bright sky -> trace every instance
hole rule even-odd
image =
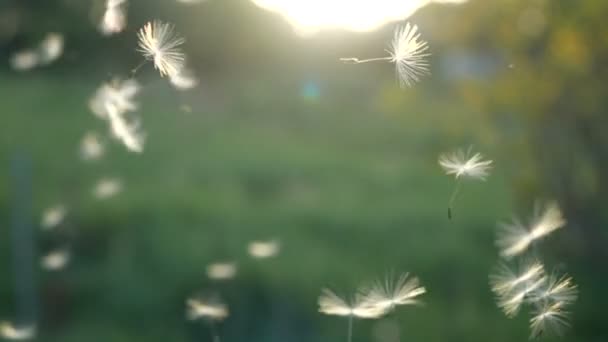
[[[371,31],[389,22],[403,20],[410,16],[417,10],[432,2],[445,3],[462,3],[468,0],[251,0],[260,7],[280,14],[293,25],[297,32],[303,35],[309,35],[315,33],[324,28],[336,28],[360,32]]]

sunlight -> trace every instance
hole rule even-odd
[[[311,35],[325,28],[336,28],[359,32],[365,32],[373,30],[388,22],[402,20],[407,18],[419,9],[430,3],[462,3],[468,0],[335,0],[251,0],[257,5],[268,10],[281,14],[296,30],[300,35]]]

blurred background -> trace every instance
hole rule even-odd
[[[572,308],[572,327],[562,339],[569,341],[608,341],[608,327],[603,320],[607,305],[608,144],[605,85],[608,78],[608,2],[601,0],[473,0],[456,3],[389,1],[210,0],[202,3],[132,0],[128,4],[128,23],[124,32],[107,38],[97,31],[103,1],[63,0],[4,0],[0,6],[0,177],[0,319],[22,324],[37,323],[38,341],[212,341],[208,324],[185,320],[186,298],[202,293],[218,293],[229,307],[230,316],[217,327],[223,341],[345,341],[348,320],[318,313],[317,300],[322,288],[330,287],[346,297],[361,285],[393,271],[416,274],[427,289],[423,306],[408,306],[380,320],[354,322],[354,341],[523,341],[529,337],[528,310],[509,320],[496,306],[487,277],[499,260],[495,239],[497,223],[515,214],[528,218],[536,200],[558,200],[569,224],[541,243],[539,252],[548,268],[571,274],[581,290],[578,302]],[[87,103],[100,85],[116,77],[127,78],[142,59],[137,49],[137,29],[153,18],[172,23],[187,40],[184,49],[200,83],[189,91],[177,91],[147,63],[134,75],[143,88],[137,100],[147,143],[142,154],[129,153],[122,145],[107,138],[107,124],[92,115]],[[392,65],[388,63],[345,65],[339,57],[384,57],[395,27],[404,20],[418,25],[422,38],[430,43],[430,74],[412,88],[400,89]],[[457,199],[452,222],[446,218],[446,205],[455,183],[436,164],[439,153],[470,146],[494,161],[495,168],[486,182],[468,182]],[[24,71],[10,66],[15,53],[39,44],[50,31],[61,34],[66,45],[60,58],[50,64]],[[91,130],[104,137],[105,155],[92,163],[79,156],[82,137]],[[254,258],[247,252],[250,241],[277,241],[281,250],[271,258]],[[53,272],[40,266],[42,257],[57,249],[71,253],[69,263]],[[232,279],[210,279],[208,270],[215,262],[237,268]],[[45,210],[59,206],[65,214],[53,229],[44,229]]]

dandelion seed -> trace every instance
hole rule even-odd
[[[460,180],[464,178],[479,180],[485,180],[492,166],[492,160],[484,160],[482,155],[479,153],[472,154],[470,147],[466,152],[463,150],[457,150],[456,152],[441,154],[438,159],[439,165],[443,168],[447,175],[454,175],[457,182],[448,203],[448,218],[451,219],[453,203],[457,196],[461,185]]]
[[[369,290],[365,291],[365,303],[372,306],[387,310],[391,310],[395,307],[401,305],[419,304],[418,297],[426,292],[425,288],[421,286],[419,280],[415,277],[409,278],[407,273],[400,276],[396,280],[391,277],[387,277],[384,282],[376,281]]]
[[[197,86],[199,82],[195,75],[190,69],[183,68],[174,75],[170,75],[170,82],[176,89],[181,90],[186,90],[191,89]]]
[[[41,43],[39,47],[39,59],[41,64],[47,65],[57,60],[63,54],[64,46],[64,38],[62,34],[56,33],[49,33]]]
[[[106,110],[109,119],[112,135],[123,143],[128,150],[134,152],[139,153],[143,152],[145,137],[144,133],[141,132],[139,121],[135,120],[129,122],[124,116],[120,114],[116,107],[110,104],[106,104]]]
[[[102,34],[107,35],[111,35],[122,32],[126,26],[127,21],[125,5],[126,7],[127,0],[107,0],[105,10],[99,28]]]
[[[542,213],[537,205],[535,212],[528,226],[525,226],[518,218],[514,218],[510,223],[503,223],[499,225],[499,231],[496,243],[501,250],[501,255],[506,258],[509,258],[520,254],[527,250],[534,242],[547,236],[554,231],[564,226],[566,223],[559,208],[556,203],[552,202],[546,205]]]
[[[227,318],[229,314],[228,308],[220,299],[216,297],[211,298],[206,300],[198,299],[191,298],[186,301],[187,307],[187,318],[190,320],[205,319],[215,321],[221,321]]]
[[[492,291],[499,295],[506,295],[510,293],[525,284],[532,282],[532,283],[544,276],[544,268],[543,264],[536,260],[533,259],[522,263],[521,272],[517,273],[512,270],[504,263],[500,263],[494,272],[490,276],[490,282]]]
[[[544,301],[559,302],[565,305],[569,305],[575,302],[578,296],[578,290],[571,277],[565,275],[558,277],[554,274],[552,274],[547,281],[545,286],[532,293],[532,301]]]
[[[367,59],[349,58],[341,58],[340,60],[346,63],[357,64],[378,61],[388,61],[394,63],[396,67],[396,71],[401,87],[410,86],[419,81],[422,76],[429,74],[428,63],[425,58],[431,54],[427,52],[429,48],[427,42],[420,39],[417,26],[408,23],[404,26],[398,26],[395,30],[391,48],[387,51],[390,56],[384,57]]]
[[[119,179],[113,178],[101,178],[96,184],[94,188],[93,193],[94,197],[100,200],[108,199],[115,196],[121,192],[123,187],[122,183]]]
[[[507,317],[514,317],[518,313],[521,306],[529,296],[532,293],[542,286],[546,281],[546,277],[545,276],[532,280],[524,282],[514,290],[503,294],[499,295],[498,305],[503,311]]]
[[[387,308],[378,306],[370,305],[364,296],[360,293],[357,294],[352,301],[348,302],[337,295],[332,291],[328,289],[323,289],[321,295],[318,300],[319,312],[328,315],[332,315],[348,317],[348,342],[352,341],[353,318],[376,319],[384,315],[388,312]]]
[[[10,60],[10,64],[13,69],[17,71],[27,71],[32,69],[36,67],[39,63],[39,55],[34,51],[30,49],[17,52],[12,55]]]
[[[99,137],[97,133],[89,131],[85,133],[80,145],[80,156],[82,160],[87,161],[94,161],[98,160],[104,156],[105,150],[104,146]]]
[[[551,304],[545,303],[537,307],[533,314],[534,315],[530,320],[531,338],[537,338],[544,334],[549,334],[562,335],[566,328],[570,327],[569,318],[569,312],[564,310],[564,304],[561,302],[557,302]]]
[[[165,76],[174,77],[180,72],[185,62],[185,57],[179,46],[183,44],[185,40],[174,33],[174,25],[155,20],[144,25],[138,33],[140,51],[147,60],[153,61],[155,68],[160,72],[161,76]]]
[[[206,271],[207,275],[210,279],[219,280],[226,280],[231,279],[235,277],[237,272],[237,267],[235,263],[229,262],[221,262],[217,263],[213,263],[207,266]]]
[[[471,149],[469,148],[466,153],[462,150],[457,150],[456,152],[443,154],[439,156],[439,165],[443,168],[447,175],[454,175],[456,179],[463,178],[467,178],[485,180],[489,174],[489,172],[492,167],[492,160],[483,160],[483,156],[479,153],[476,153],[471,156]]]
[[[71,255],[69,251],[64,249],[60,249],[51,252],[45,255],[41,259],[41,267],[48,271],[57,271],[65,268],[71,259]]]
[[[35,338],[37,329],[35,325],[25,325],[17,327],[13,323],[9,322],[0,322],[0,336],[5,339],[12,340],[24,340],[31,339]]]
[[[140,89],[139,83],[133,79],[125,80],[115,79],[112,81],[101,85],[97,90],[89,102],[89,107],[96,116],[103,119],[108,119],[108,106],[117,111],[121,115],[127,112],[131,112],[137,110],[138,104],[134,101],[134,97],[139,93]]]
[[[65,217],[67,213],[67,209],[63,204],[59,204],[46,209],[43,213],[41,221],[41,225],[42,229],[46,230],[50,230],[56,227],[61,224]]]
[[[387,311],[387,309],[378,306],[370,305],[366,298],[360,294],[356,295],[354,300],[350,303],[336,295],[334,292],[328,289],[323,289],[322,294],[319,298],[318,302],[319,306],[319,312],[329,315],[346,316],[353,316],[359,318],[369,319],[378,318],[384,315]]]
[[[279,253],[280,249],[280,242],[273,240],[269,241],[252,241],[248,246],[248,254],[254,258],[260,259],[269,258],[275,256]]]

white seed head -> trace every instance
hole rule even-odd
[[[56,205],[48,208],[43,212],[41,222],[41,228],[44,230],[51,230],[53,229],[62,223],[67,213],[67,209],[65,205],[61,204]]]
[[[201,299],[191,298],[186,301],[187,309],[186,317],[190,320],[205,319],[213,321],[220,321],[225,319],[229,316],[229,311],[227,305],[223,303],[220,299],[216,297],[211,298],[206,300]]]
[[[94,197],[100,200],[108,199],[118,194],[122,191],[123,186],[122,181],[116,178],[103,178],[98,181],[94,187],[93,192]]]
[[[199,81],[192,70],[183,67],[176,75],[170,75],[169,79],[171,84],[178,90],[188,90],[193,88],[198,85]]]
[[[575,302],[578,297],[578,289],[572,278],[566,275],[559,277],[555,274],[552,274],[544,286],[538,289],[532,293],[532,300],[536,302],[542,301],[559,302],[565,305],[569,305]]]
[[[185,61],[185,56],[179,47],[186,41],[175,34],[173,25],[156,20],[155,21],[146,23],[138,32],[139,44],[139,50],[147,60],[153,61],[155,68],[160,72],[161,76],[175,77],[180,72],[184,65]]]
[[[235,277],[237,272],[237,267],[235,263],[231,262],[220,262],[214,263],[208,265],[206,269],[207,276],[211,279],[218,280],[226,280],[231,279]]]
[[[550,202],[542,211],[537,209],[532,218],[527,226],[522,223],[518,218],[514,218],[511,222],[499,224],[499,229],[496,242],[501,251],[501,255],[506,258],[510,258],[518,255],[524,252],[535,242],[547,236],[554,231],[564,226],[566,222],[559,208],[555,202]]]
[[[140,89],[139,83],[133,79],[123,80],[115,79],[110,82],[102,84],[96,91],[89,102],[89,107],[96,116],[103,119],[108,119],[108,104],[121,115],[127,112],[131,112],[137,110],[138,104],[134,101],[134,97],[139,93]]]
[[[107,35],[112,35],[121,32],[125,29],[127,23],[126,4],[126,0],[107,0],[105,10],[101,21],[99,25],[99,29],[102,34]]]
[[[248,248],[248,252],[251,257],[259,259],[269,258],[275,256],[279,253],[280,249],[280,243],[274,239],[269,241],[253,241],[249,243]]]
[[[425,58],[431,54],[427,52],[429,47],[427,42],[420,39],[417,26],[408,23],[404,26],[399,26],[395,29],[394,36],[389,52],[391,56],[391,60],[396,66],[396,70],[401,86],[410,86],[419,81],[421,76],[429,74],[428,63]]]
[[[57,60],[63,54],[64,46],[64,38],[62,34],[56,33],[48,33],[41,43],[39,47],[39,57],[40,63],[44,65],[49,64]]]
[[[538,306],[533,313],[534,316],[530,319],[531,338],[536,338],[542,335],[562,335],[565,329],[570,326],[569,319],[569,312],[565,310],[565,305],[561,302],[557,302],[555,303],[544,303]]]
[[[111,104],[106,104],[106,110],[110,124],[111,132],[113,137],[122,142],[129,151],[139,153],[143,152],[145,140],[145,134],[141,131],[141,127],[140,123],[137,119],[129,121],[125,116],[120,114],[116,107]]]
[[[499,296],[511,293],[519,288],[523,287],[527,284],[532,283],[544,276],[545,273],[543,264],[537,260],[532,259],[522,263],[518,273],[515,272],[504,263],[500,263],[489,277],[492,291]]]
[[[104,156],[105,150],[104,146],[100,138],[96,132],[89,131],[85,133],[85,134],[81,141],[79,154],[83,161],[94,161],[98,160]]]
[[[71,259],[71,255],[69,251],[65,249],[59,249],[50,252],[42,257],[40,262],[41,266],[44,270],[51,271],[57,271],[65,268]]]
[[[360,318],[371,319],[378,318],[387,313],[387,308],[371,305],[366,301],[364,297],[358,294],[353,301],[349,303],[335,294],[334,292],[328,289],[323,289],[321,295],[318,300],[319,312],[329,315],[346,316],[351,316]]]
[[[26,340],[35,338],[36,336],[37,329],[35,325],[28,325],[16,326],[11,322],[0,322],[0,336],[5,339],[10,340]]]
[[[438,161],[441,167],[443,168],[447,175],[454,175],[457,179],[462,177],[465,178],[485,180],[489,174],[492,167],[492,160],[483,160],[483,156],[479,153],[476,153],[471,156],[471,148],[466,151],[461,149],[451,153],[441,154]]]
[[[403,305],[420,304],[418,297],[426,292],[426,289],[420,285],[418,278],[414,277],[409,278],[407,273],[401,275],[395,279],[389,276],[383,281],[385,282],[377,281],[368,289],[363,291],[364,302],[372,306],[383,308],[386,310],[390,310],[399,305]]]
[[[13,69],[17,71],[27,71],[32,69],[39,65],[39,54],[33,50],[28,49],[17,52],[12,55],[10,60],[10,64]]]
[[[525,301],[529,299],[530,294],[537,290],[539,288],[546,282],[547,278],[543,276],[533,280],[527,281],[516,287],[514,290],[498,295],[498,305],[503,311],[507,317],[514,317],[518,313],[521,306]]]

